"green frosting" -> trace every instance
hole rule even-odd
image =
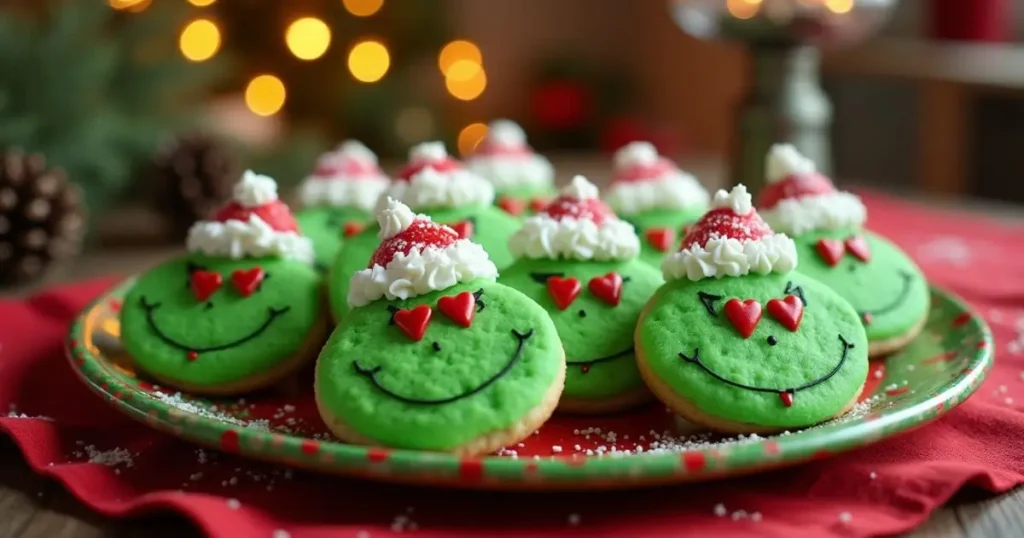
[[[661,261],[666,254],[678,250],[683,235],[682,231],[684,227],[696,221],[706,212],[707,208],[703,206],[696,206],[680,210],[657,209],[631,215],[618,215],[622,219],[633,224],[641,241],[642,249],[640,259],[650,264],[660,268]],[[673,243],[669,251],[664,252],[652,246],[646,235],[646,231],[653,228],[667,228],[672,230],[675,234]]]
[[[196,387],[214,387],[244,382],[294,358],[304,348],[311,333],[322,321],[320,277],[312,267],[298,261],[267,257],[236,260],[198,255],[191,255],[166,262],[142,275],[125,297],[121,313],[121,340],[135,362],[142,370],[165,379]],[[205,301],[199,302],[190,288],[190,264],[221,274],[223,284]],[[232,285],[232,272],[260,267],[266,274],[259,289],[246,298]],[[188,358],[190,349],[199,353],[194,361]]]
[[[598,400],[634,391],[644,385],[635,365],[633,349],[633,335],[637,320],[646,302],[663,281],[660,271],[636,259],[627,261],[611,262],[528,259],[524,258],[501,272],[499,282],[522,292],[544,308],[554,322],[563,346],[568,364],[564,397]],[[545,274],[577,278],[583,290],[565,311],[558,308],[549,293]],[[619,306],[613,306],[593,295],[587,287],[592,278],[602,276],[616,271],[625,280]]]
[[[828,287],[794,271],[784,275],[775,274],[707,279],[695,282],[683,279],[667,283],[654,295],[640,321],[636,342],[649,369],[679,397],[684,398],[707,415],[734,422],[781,428],[809,426],[832,417],[854,398],[865,381],[868,368],[868,346],[865,332],[853,308]],[[767,303],[774,298],[785,298],[788,283],[801,288],[807,301],[797,332],[790,331],[768,313]],[[744,339],[725,314],[725,303],[732,298],[758,300],[762,306],[763,316],[749,339]],[[698,349],[700,360],[710,371],[732,382],[760,388],[782,390],[794,388],[823,379],[821,383],[795,391],[792,407],[785,407],[777,392],[759,392],[734,386],[712,376],[709,371],[680,357],[680,353],[693,356]],[[713,304],[717,315],[709,314],[697,292],[720,296]],[[840,334],[851,345],[843,362],[844,347]],[[769,344],[769,337],[774,337],[775,345]]]
[[[512,263],[513,259],[508,249],[507,244],[510,237],[521,224],[518,219],[493,206],[468,206],[464,207],[417,212],[431,217],[434,222],[445,224],[454,224],[471,218],[475,219],[474,231],[471,240],[483,246],[493,263],[500,269]],[[380,243],[379,226],[374,224],[359,234],[347,240],[339,251],[328,278],[328,290],[331,310],[335,318],[340,320],[348,310],[347,299],[350,279],[356,272],[366,268],[370,259]]]
[[[328,270],[335,258],[344,240],[344,228],[347,223],[365,225],[370,219],[369,213],[360,209],[352,207],[318,206],[299,211],[295,215],[302,234],[308,237],[312,240],[315,252],[315,262],[318,269],[322,271]]]
[[[543,402],[561,372],[562,353],[556,329],[542,308],[524,295],[508,287],[483,279],[402,301],[380,300],[351,311],[336,329],[319,357],[315,384],[321,407],[362,435],[391,447],[427,450],[451,450],[484,435],[512,427]],[[432,316],[423,339],[415,343],[392,323],[388,305],[407,310],[423,304],[432,306]],[[458,326],[437,309],[438,298],[483,290],[470,328]]]
[[[866,230],[848,228],[840,230],[812,232],[795,238],[799,262],[797,270],[827,285],[852,304],[859,314],[869,313],[870,322],[865,324],[869,341],[880,341],[904,335],[928,315],[930,301],[926,279],[913,261],[891,242]],[[826,238],[842,240],[858,234],[867,241],[871,252],[870,261],[866,263],[847,252],[836,266],[829,266],[818,253],[816,245],[819,239]]]

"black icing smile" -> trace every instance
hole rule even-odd
[[[595,359],[566,361],[567,366],[580,366],[581,370],[581,373],[585,374],[589,372],[590,368],[595,364],[607,362],[618,359],[633,353],[634,349],[635,348],[631,347],[616,353]]]
[[[799,391],[811,388],[827,381],[835,375],[841,369],[848,357],[848,351],[855,346],[850,343],[840,334],[838,338],[842,346],[841,356],[835,367],[823,376],[798,386],[778,388],[753,386],[733,381],[717,373],[703,362],[699,353],[699,348],[695,348],[693,356],[689,356],[681,352],[677,355],[686,362],[697,366],[710,376],[721,382],[734,387],[749,391],[793,396]]]
[[[268,315],[263,324],[247,335],[227,343],[213,346],[197,347],[181,343],[165,334],[156,323],[153,316],[155,310],[161,307],[163,303],[149,303],[144,295],[140,299],[140,305],[146,312],[147,324],[158,338],[170,346],[187,352],[198,353],[220,351],[236,347],[256,338],[266,331],[275,320],[289,311],[291,306],[281,308],[268,307]]]
[[[914,275],[909,272],[901,270],[899,273],[902,283],[900,291],[892,301],[886,305],[875,309],[860,311],[859,313],[862,319],[880,316],[899,308],[907,298],[910,291],[911,282]]]
[[[527,340],[533,336],[535,330],[531,329],[524,334],[514,329],[511,332],[517,341],[516,351],[502,369],[476,387],[459,394],[447,398],[431,399],[423,399],[403,396],[392,391],[383,386],[377,378],[377,374],[383,370],[383,366],[377,366],[369,368],[362,367],[357,361],[353,361],[353,365],[357,373],[367,378],[374,388],[391,398],[405,403],[421,405],[441,405],[451,403],[469,397],[482,391],[503,377],[511,370],[521,357]]]

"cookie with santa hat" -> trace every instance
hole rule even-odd
[[[792,145],[780,144],[772,147],[768,153],[766,166],[768,183],[758,195],[757,206],[766,221],[775,229],[789,234],[795,241],[803,273],[828,285],[854,306],[866,328],[872,356],[884,355],[899,349],[916,337],[926,320],[929,307],[929,294],[926,278],[909,256],[888,240],[864,228],[867,212],[859,197],[851,193],[837,190],[830,179],[818,172],[813,162],[802,155]]]
[[[637,140],[617,150],[614,159],[614,173],[610,187],[606,190],[604,199],[618,215],[635,226],[642,243],[641,259],[657,267],[666,253],[671,252],[677,245],[685,227],[696,220],[707,210],[709,195],[695,177],[683,171],[673,162],[659,154],[652,143]]]
[[[390,181],[386,174],[380,169],[376,155],[359,141],[347,140],[335,149],[319,157],[313,171],[299,186],[298,199],[302,207],[295,215],[303,234],[312,240],[316,256],[316,265],[319,270],[324,271],[331,265],[344,239],[358,234],[372,218],[372,213],[381,194],[388,186]]]
[[[288,207],[278,197],[274,179],[247,171],[234,188],[233,198],[208,220],[195,223],[187,234],[187,255],[167,261],[139,276],[127,294],[120,312],[121,340],[137,369],[160,384],[197,394],[232,395],[263,388],[293,373],[315,357],[326,337],[328,323],[319,275],[312,265],[314,255],[311,241],[299,233],[298,225]]]
[[[634,361],[633,335],[637,319],[644,304],[663,281],[658,269],[640,260],[640,241],[631,225],[619,219],[599,197],[598,189],[582,176],[575,176],[554,201],[538,214],[528,217],[510,241],[511,251],[520,259],[502,272],[498,281],[522,292],[541,305],[555,323],[565,352],[567,365],[566,384],[559,407],[560,411],[582,413],[608,412],[626,408],[651,400],[651,396],[640,377]]]
[[[772,230],[752,206],[751,196],[742,184],[729,191],[717,191],[708,212],[689,228],[679,251],[666,256],[661,266],[666,283],[654,294],[642,312],[635,336],[638,369],[652,392],[672,410],[692,422],[717,431],[735,433],[769,433],[814,425],[845,413],[856,403],[868,372],[868,345],[866,333],[853,307],[829,287],[797,271],[797,247],[789,236]]]
[[[512,259],[507,246],[508,239],[521,221],[493,205],[495,189],[486,180],[465,169],[462,163],[448,155],[442,142],[428,142],[413,147],[407,164],[384,192],[378,203],[385,203],[388,197],[401,202],[417,212],[428,215],[436,222],[447,225],[465,238],[482,245],[493,263],[501,268],[511,263]],[[368,228],[345,241],[336,258],[328,278],[330,305],[335,319],[339,319],[348,311],[347,299],[351,277],[357,272],[365,268],[365,261],[378,245],[380,228],[372,223]]]
[[[506,119],[500,119],[492,122],[488,127],[487,134],[466,161],[467,168],[490,182],[496,190],[498,206],[514,216],[523,215],[535,212],[547,204],[555,195],[555,169],[547,158],[534,152],[527,142],[526,134],[518,124]]]
[[[400,201],[388,197],[377,215],[378,247],[364,261],[364,268],[353,275],[347,302],[351,307],[318,357],[315,381],[316,400],[322,417],[333,433],[348,443],[473,455],[490,453],[533,434],[553,413],[564,385],[565,363],[556,328],[542,308],[520,292],[496,282],[498,270],[482,247],[423,214],[417,214]]]

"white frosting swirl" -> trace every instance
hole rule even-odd
[[[491,122],[488,128],[486,138],[497,146],[504,147],[520,147],[526,144],[526,135],[523,129],[516,123],[507,119],[498,119]]]
[[[383,240],[388,239],[408,229],[417,218],[430,221],[430,217],[423,215],[417,215],[411,211],[409,207],[389,197],[384,202],[384,208],[379,211],[376,218],[380,228],[378,236]]]
[[[377,167],[378,157],[368,148],[357,140],[347,140],[338,146],[336,150],[322,155],[318,160],[318,169],[335,167],[342,171],[346,162],[356,162],[365,163],[367,172],[356,174],[341,172],[327,176],[313,174],[307,177],[299,187],[298,196],[302,205],[308,207],[322,205],[341,207],[354,207],[367,211],[372,211],[381,194],[388,187],[389,179]]]
[[[276,182],[270,177],[256,173],[250,170],[246,170],[243,174],[239,182],[233,187],[233,200],[243,207],[251,208],[261,206],[274,201],[278,199],[277,186]]]
[[[858,196],[843,190],[832,193],[807,196],[780,200],[773,208],[758,211],[772,229],[795,236],[815,230],[833,230],[848,227],[860,227],[867,221],[867,210]]]
[[[658,163],[659,157],[657,150],[654,145],[649,142],[641,141],[636,141],[628,144],[617,150],[613,158],[616,169],[620,170],[643,166],[652,166]]]
[[[725,208],[731,208],[736,215],[744,216],[749,214],[753,209],[752,198],[743,184],[737,184],[731,191],[727,192],[722,189],[718,190],[715,194],[711,205],[712,209]]]
[[[468,170],[490,182],[496,189],[503,190],[522,188],[540,188],[549,187],[554,183],[555,172],[552,163],[545,157],[537,154],[509,155],[504,154],[484,155],[471,156],[465,163]]]
[[[356,140],[344,140],[333,153],[334,156],[346,159],[350,159],[374,165],[378,165],[378,158],[376,154],[360,141]]]
[[[416,173],[409,181],[397,180],[392,182],[382,195],[377,205],[378,210],[384,207],[388,196],[404,203],[414,210],[423,210],[447,207],[458,207],[470,205],[491,205],[495,196],[494,187],[484,179],[469,171],[460,169],[444,172],[440,172],[428,166]]]
[[[812,173],[816,171],[815,162],[805,157],[791,144],[775,144],[770,149],[766,158],[766,178],[769,183],[780,181],[791,175],[796,174]]]
[[[509,245],[511,253],[517,257],[525,257],[533,259],[552,259],[595,260],[600,261],[632,259],[639,254],[640,243],[632,225],[615,218],[607,218],[600,227],[594,221],[587,219],[564,218],[560,220],[555,220],[545,215],[535,215],[526,219],[520,229],[510,238]]]
[[[248,257],[279,256],[312,263],[314,253],[311,240],[294,232],[283,232],[275,230],[258,216],[253,214],[245,221],[231,219],[224,222],[210,221],[199,221],[189,229],[186,244],[188,251],[214,256],[223,256],[235,259],[240,259]]]
[[[631,215],[655,209],[667,209],[678,210],[707,207],[710,196],[700,183],[691,175],[676,169],[654,181],[614,182],[605,195],[605,201],[620,215]]]
[[[661,266],[664,278],[668,280],[679,279],[685,277],[692,281],[697,281],[708,277],[740,276],[752,273],[764,275],[773,272],[784,273],[794,270],[797,265],[797,252],[793,240],[784,234],[775,234],[756,240],[739,240],[731,238],[719,237],[708,240],[704,247],[696,245],[668,255],[663,260]]]
[[[443,249],[429,247],[412,249],[408,255],[398,252],[385,268],[376,264],[372,267],[355,273],[350,280],[348,303],[350,307],[360,307],[382,298],[389,300],[406,299],[427,293],[446,289],[457,284],[479,279],[496,280],[498,270],[481,246],[466,240],[459,240]]]
[[[598,188],[585,177],[581,175],[575,175],[569,184],[563,187],[559,192],[560,196],[573,198],[579,200],[585,200],[598,199],[600,194]]]
[[[444,143],[439,141],[421,143],[412,147],[409,154],[409,161],[413,163],[422,162],[435,162],[445,160],[448,156]]]

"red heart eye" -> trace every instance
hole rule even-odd
[[[871,255],[870,248],[868,244],[862,236],[851,236],[845,240],[846,250],[857,258],[863,262],[869,262]]]
[[[623,279],[618,273],[612,272],[603,276],[595,277],[590,280],[587,287],[594,296],[611,305],[616,306],[620,304],[623,284]]]
[[[802,319],[803,311],[803,303],[797,296],[789,295],[782,299],[771,299],[767,304],[767,310],[772,317],[785,327],[792,332],[796,332]]]
[[[463,292],[457,295],[441,297],[438,301],[437,305],[439,310],[447,317],[457,324],[466,328],[470,327],[474,315],[476,311],[476,299],[474,295],[469,292]]]
[[[265,277],[265,273],[260,266],[248,269],[240,269],[233,272],[231,277],[233,285],[242,297],[247,297],[258,290],[260,285]]]
[[[580,283],[577,279],[572,277],[566,278],[555,276],[551,276],[547,281],[548,290],[557,307],[561,310],[568,308],[579,294],[582,288]]]
[[[500,208],[511,215],[516,216],[520,215],[525,210],[526,204],[525,202],[509,196],[504,196],[499,199],[498,204]]]
[[[675,235],[674,231],[668,228],[650,228],[645,233],[645,237],[652,247],[661,252],[668,252],[672,247],[675,240]]]
[[[530,201],[530,208],[533,212],[538,213],[543,212],[544,209],[549,205],[551,201],[546,198],[535,198]]]
[[[190,278],[190,289],[197,300],[201,302],[205,301],[216,292],[222,284],[223,280],[220,274],[214,271],[200,270],[191,271]]]
[[[414,341],[420,341],[424,335],[432,315],[432,309],[427,305],[421,305],[409,310],[396,310],[393,316],[394,324],[408,337]]]
[[[342,232],[344,237],[348,238],[358,234],[364,230],[365,225],[359,222],[352,221],[348,221],[343,225]]]
[[[842,241],[833,239],[821,239],[816,243],[816,248],[820,257],[830,266],[834,266],[838,264],[845,252],[845,247]]]
[[[472,237],[474,230],[473,224],[470,220],[460,221],[460,222],[448,225],[453,230],[457,233],[460,239],[469,239]]]
[[[734,298],[726,302],[724,306],[724,312],[732,324],[742,336],[746,339],[752,335],[762,316],[762,309],[760,303],[753,299],[748,299],[742,302],[738,299]]]

